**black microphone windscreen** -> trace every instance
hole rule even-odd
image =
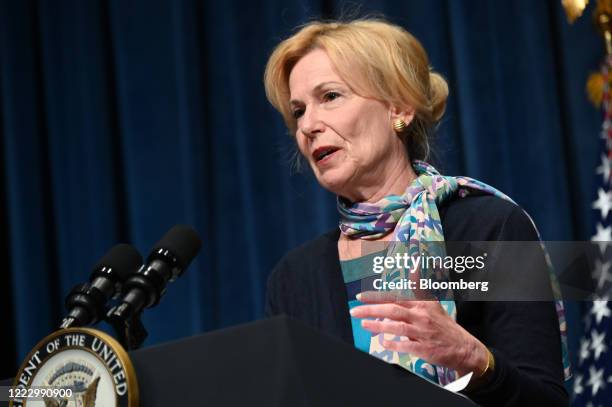
[[[166,249],[176,256],[180,266],[185,269],[197,254],[200,250],[202,242],[197,232],[191,227],[187,225],[176,225],[169,230],[156,244],[152,250],[153,252],[159,249]]]
[[[117,244],[109,250],[99,262],[95,265],[94,270],[98,270],[103,267],[109,267],[113,269],[119,281],[123,281],[142,265],[143,261],[142,257],[138,251],[129,244]]]

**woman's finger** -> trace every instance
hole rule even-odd
[[[411,298],[403,291],[399,290],[394,291],[365,291],[357,294],[356,299],[363,303],[397,303],[409,307],[418,300]]]
[[[427,290],[368,290],[360,293],[356,295],[356,299],[362,302],[393,302],[410,303],[422,301],[433,301],[438,302],[437,297]]]
[[[420,343],[409,339],[405,340],[395,341],[383,340],[382,345],[385,349],[393,351],[410,353],[420,357]]]
[[[410,322],[410,310],[404,306],[394,303],[390,303],[388,304],[377,304],[358,306],[351,309],[350,312],[351,316],[358,318],[386,318],[398,321]]]
[[[385,320],[381,321],[375,320],[362,320],[361,323],[363,328],[375,334],[382,333],[394,334],[394,335],[407,337],[414,341],[418,336],[418,330],[412,325],[401,321]]]

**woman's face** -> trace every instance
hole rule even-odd
[[[384,184],[396,171],[398,165],[405,165],[407,160],[405,149],[401,141],[392,129],[392,120],[398,117],[407,118],[395,114],[394,110],[380,101],[362,97],[353,92],[335,71],[331,61],[324,50],[315,49],[300,59],[290,73],[289,83],[292,112],[297,121],[296,139],[300,151],[307,160],[320,184],[325,188],[352,201],[366,201],[375,191],[376,187]]]

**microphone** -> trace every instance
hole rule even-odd
[[[158,304],[166,289],[167,284],[180,277],[201,248],[201,240],[196,231],[188,225],[176,225],[165,234],[152,249],[146,261],[138,271],[127,279],[123,287],[123,296],[120,304],[109,311],[108,318],[115,324],[121,321],[125,322],[140,314],[143,309],[152,307]]]
[[[73,326],[83,326],[96,323],[105,315],[105,306],[109,299],[120,293],[122,285],[129,275],[139,268],[142,263],[142,257],[133,247],[127,244],[118,244],[113,247],[101,258],[93,269],[88,283],[80,284],[74,287],[66,298],[65,305],[68,311],[68,315],[62,321],[60,328],[67,328]]]

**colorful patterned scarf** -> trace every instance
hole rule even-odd
[[[408,256],[418,256],[425,252],[429,256],[445,256],[444,244],[431,244],[431,242],[444,242],[444,236],[438,206],[456,194],[464,196],[472,189],[496,196],[507,201],[514,203],[508,196],[488,185],[472,178],[443,176],[432,166],[422,161],[414,161],[413,166],[418,178],[407,188],[402,196],[393,195],[385,197],[376,203],[351,203],[342,198],[338,198],[338,209],[341,215],[340,228],[343,233],[351,238],[374,240],[393,232],[393,240],[387,249],[387,255],[392,257],[399,253],[408,253]],[[406,353],[389,351],[382,347],[383,340],[401,340],[393,335],[378,334],[371,337],[369,353],[388,362],[397,364],[429,380],[445,385],[457,379],[457,372],[442,366],[433,365],[413,355]],[[557,300],[555,304],[560,326],[564,369],[566,379],[570,377],[569,360],[567,349],[567,330],[562,300]],[[452,318],[456,320],[456,308],[451,292],[435,292],[436,298],[446,298],[439,303]],[[440,281],[449,281],[448,274],[436,270],[432,272],[421,269],[408,278],[430,277]],[[555,298],[560,298],[560,293],[548,254],[542,244],[551,277]],[[384,281],[394,281],[406,277],[406,270],[398,269],[382,275]],[[532,219],[525,213],[531,221],[537,231]]]

